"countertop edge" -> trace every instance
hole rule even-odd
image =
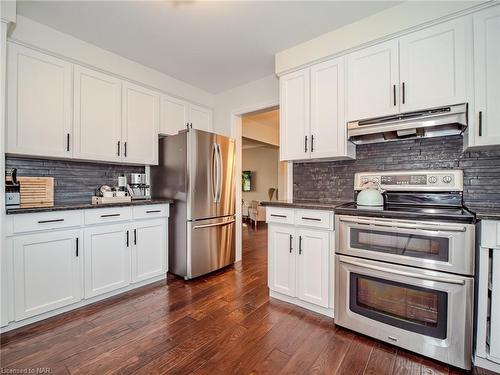
[[[296,202],[274,201],[264,201],[259,204],[266,207],[277,207],[288,208],[305,209],[324,210],[333,211],[337,207],[343,204],[348,203],[348,201],[336,202],[329,203],[313,202]]]

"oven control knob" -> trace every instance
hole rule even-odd
[[[434,176],[430,176],[428,180],[429,182],[429,183],[433,184],[437,182],[437,178]]]
[[[453,178],[449,175],[445,175],[443,178],[443,182],[446,183],[451,183],[452,179]]]

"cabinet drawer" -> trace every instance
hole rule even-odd
[[[483,220],[481,224],[481,246],[491,248],[500,248],[500,221]]]
[[[113,222],[125,221],[130,220],[132,216],[132,212],[131,207],[108,207],[110,208],[93,209],[85,210],[84,215],[85,224],[97,224]]]
[[[292,209],[276,207],[271,207],[267,206],[266,209],[266,222],[271,223],[294,224],[294,210]]]
[[[169,214],[169,206],[166,204],[160,204],[156,205],[150,205],[136,206],[132,207],[133,215],[133,219],[143,219],[161,217],[167,217]]]
[[[47,230],[67,227],[80,226],[82,223],[82,215],[80,210],[75,210],[73,211],[59,211],[38,213],[26,214],[18,214],[10,215],[11,217],[12,225],[8,231],[12,233],[16,233]]]
[[[331,213],[330,211],[316,210],[296,210],[295,215],[295,224],[298,226],[304,226],[330,229],[332,224]]]

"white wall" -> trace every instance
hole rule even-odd
[[[18,14],[16,26],[10,36],[12,40],[23,43],[71,60],[76,63],[100,69],[105,72],[109,72],[127,79],[193,102],[208,107],[214,107],[214,95],[198,88],[140,64],[61,32],[22,16]]]
[[[275,71],[279,76],[283,73],[348,50],[386,37],[439,19],[465,10],[475,6],[479,6],[486,1],[407,1],[400,5],[385,10],[300,44],[275,54]]]
[[[273,188],[278,189],[279,165],[279,149],[271,146],[264,146],[262,147],[246,148],[242,150],[242,170],[248,170],[252,172],[251,186],[252,190],[248,192],[242,192],[242,196],[245,201],[249,201],[253,200],[260,201],[268,201],[269,197],[268,192],[269,188]],[[276,199],[274,195],[272,199]]]

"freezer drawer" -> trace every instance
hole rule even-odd
[[[203,275],[221,268],[235,262],[235,219],[233,215],[227,217],[188,222],[188,233],[189,239],[188,244],[187,265],[188,273],[186,278],[188,279]]]

